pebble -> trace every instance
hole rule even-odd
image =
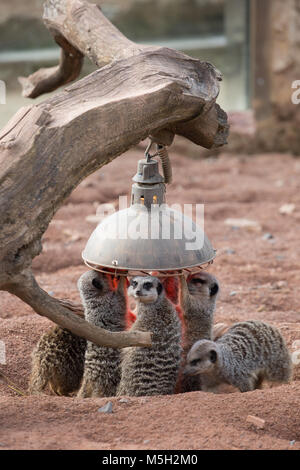
[[[125,398],[122,398],[118,401],[121,403],[128,403],[129,401],[129,400]]]
[[[248,414],[246,421],[247,422],[252,424],[256,426],[257,428],[262,429],[265,427],[265,420],[262,419],[255,416],[249,415]]]
[[[232,249],[226,249],[225,253],[226,251],[226,254],[232,255],[236,253],[236,251]]]
[[[274,236],[270,233],[265,233],[262,237],[263,240],[269,240],[274,239]]]
[[[261,229],[262,229],[260,225],[257,221],[246,219],[241,219],[227,218],[224,223],[236,229],[239,228],[243,228],[250,229],[256,231],[261,231]]]
[[[290,445],[293,446],[294,445],[296,441],[295,440],[291,440],[293,441],[290,441]]]
[[[295,204],[285,204],[281,206],[279,210],[280,214],[286,215],[290,215],[294,212],[296,207]]]
[[[112,402],[110,402],[106,403],[103,407],[100,407],[97,411],[99,412],[106,413],[110,413],[114,412],[112,410],[112,406],[113,408]]]
[[[231,293],[228,295],[233,296],[237,295],[237,292],[235,291],[231,291],[233,292],[229,292]]]
[[[292,344],[292,349],[300,349],[300,340],[295,340]]]

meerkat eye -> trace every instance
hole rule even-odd
[[[149,282],[147,282],[143,284],[144,289],[149,291],[150,290],[152,289],[153,285],[153,283]]]
[[[96,288],[100,290],[101,288],[102,290],[102,284],[100,280],[96,278],[95,277],[92,281],[92,285]]]
[[[196,360],[192,360],[190,363],[191,366],[196,366],[200,361],[201,363],[201,359],[194,359]]]
[[[216,295],[218,293],[219,289],[219,287],[217,283],[213,283],[213,284],[210,288],[210,296]]]
[[[215,350],[211,350],[210,353],[210,360],[213,364],[214,363],[217,361],[217,354]]]
[[[130,285],[135,288],[138,284],[136,281],[132,281],[131,280]]]
[[[195,278],[190,281],[194,284],[205,284],[206,281],[202,280],[204,279]]]

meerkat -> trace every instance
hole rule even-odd
[[[226,383],[238,388],[242,392],[250,391],[261,387],[264,380],[280,383],[288,383],[292,376],[292,364],[290,355],[284,340],[278,329],[260,321],[246,321],[235,324],[220,338],[215,342],[207,340],[201,340],[196,342],[188,353],[185,373],[189,375],[200,375],[202,390],[214,392],[220,384]]]
[[[117,392],[118,396],[122,395],[137,396],[172,394],[174,391],[180,364],[181,354],[181,324],[174,306],[166,297],[162,283],[154,276],[137,276],[131,279],[128,294],[135,298],[137,305],[137,319],[130,331],[151,331],[152,347],[148,348],[140,347],[130,347],[123,351],[122,370],[120,385]]]
[[[177,391],[186,392],[200,390],[201,386],[199,377],[189,376],[182,373],[186,364],[186,359],[188,352],[192,346],[197,340],[204,339],[212,340],[213,334],[213,316],[216,304],[216,300],[219,290],[219,284],[216,278],[212,275],[205,271],[193,275],[189,276],[187,281],[183,275],[180,276],[180,287],[179,298],[182,311],[183,329],[183,348],[182,365],[179,377],[179,382],[176,387]]]
[[[84,307],[85,317],[87,321],[97,326],[115,332],[126,330],[127,297],[126,286],[126,279],[122,276],[119,281],[118,286],[115,290],[112,288],[111,281],[112,276],[99,273],[95,271],[90,271],[83,274],[78,281],[78,287]],[[88,340],[85,355],[83,380],[77,396],[82,398],[87,397],[95,397],[112,396],[116,395],[116,391],[120,380],[121,374],[120,364],[121,360],[121,353],[120,349],[110,348],[98,346]]]
[[[32,366],[28,390],[32,394],[41,394],[48,384],[51,391],[58,395],[70,395],[78,390],[81,382],[84,366],[84,357],[86,346],[86,340],[75,335],[68,330],[55,326],[45,333],[41,337],[32,353]],[[60,300],[61,303],[80,316],[83,316],[83,310],[81,305],[64,300]]]

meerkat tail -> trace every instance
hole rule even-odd
[[[43,367],[39,360],[35,357],[33,357],[32,364],[32,368],[30,378],[29,380],[28,391],[31,394],[40,394],[46,387],[48,383],[50,378],[48,373],[48,369]]]

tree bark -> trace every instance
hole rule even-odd
[[[66,75],[70,79],[81,54],[87,55],[99,65],[106,65],[52,97],[39,104],[22,108],[0,133],[0,203],[2,218],[0,230],[0,289],[5,289],[18,296],[33,307],[36,312],[47,317],[76,334],[101,345],[116,347],[115,335],[119,337],[118,348],[137,344],[138,338],[130,338],[129,333],[105,333],[106,340],[100,330],[93,327],[93,339],[90,325],[71,312],[39,288],[30,271],[32,259],[41,252],[41,238],[54,214],[74,188],[87,176],[150,135],[159,142],[162,136],[172,142],[172,136],[177,133],[207,148],[223,145],[226,141],[228,130],[226,115],[215,102],[219,92],[220,73],[211,65],[167,48],[140,47],[125,38],[102,14],[98,8],[81,0],[48,0],[45,4],[45,23],[55,37],[65,38],[61,43],[71,45],[78,53],[73,65],[70,58],[69,71]],[[51,73],[39,82],[31,77],[34,93],[45,92],[62,80],[52,78]],[[149,337],[141,336],[140,345],[149,346]]]
[[[83,62],[83,54],[66,41],[64,37],[58,35],[54,37],[56,41],[61,47],[61,56],[59,65],[54,67],[46,68],[42,68],[28,77],[19,77],[18,79],[23,89],[23,97],[35,98],[41,95],[55,90],[63,85],[73,81],[79,76]]]

